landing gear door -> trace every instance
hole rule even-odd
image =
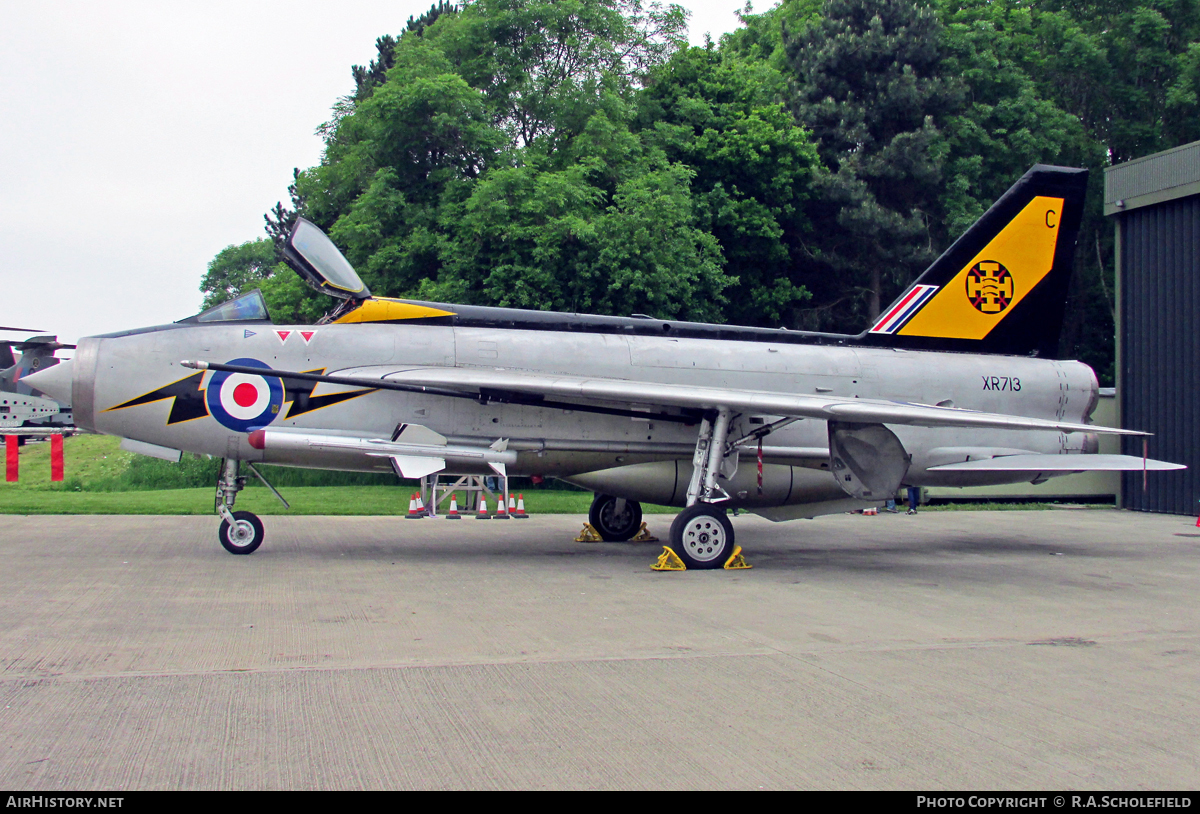
[[[865,424],[830,421],[828,425],[831,471],[841,488],[852,497],[868,501],[883,501],[895,496],[909,468],[911,458],[896,435],[882,424]]]

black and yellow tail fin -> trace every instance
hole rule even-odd
[[[904,348],[1054,357],[1058,345],[1087,183],[1087,170],[1037,164],[1012,186],[972,227],[936,260],[892,305],[885,309],[872,328],[860,337],[865,343]]]

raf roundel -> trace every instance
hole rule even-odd
[[[219,371],[213,374],[206,391],[206,400],[210,414],[222,425],[237,432],[249,432],[266,427],[278,416],[283,403],[284,389],[281,381],[278,377]],[[228,361],[228,365],[269,369],[269,366],[258,360],[249,358],[241,358]]]

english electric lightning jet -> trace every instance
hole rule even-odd
[[[23,381],[23,377],[60,363],[54,353],[61,349],[74,349],[74,345],[59,343],[56,336],[34,336],[24,340],[0,340],[0,430],[13,430],[19,428],[30,428],[30,434],[42,432],[59,432],[72,426],[70,403],[62,403],[46,397]],[[0,331],[29,331],[30,329],[0,327]],[[21,353],[19,360],[13,353],[14,349]],[[24,441],[23,434],[17,438]]]
[[[260,294],[254,291],[174,324],[81,339],[74,360],[29,377],[30,384],[72,402],[79,427],[132,439],[141,451],[177,458],[181,450],[224,458],[218,487],[219,541],[233,554],[249,554],[263,542],[263,523],[251,513],[233,510],[243,462],[356,471],[393,472],[412,479],[434,473],[554,476],[596,492],[590,518],[606,540],[628,540],[640,526],[640,500],[682,507],[670,530],[671,545],[690,568],[721,568],[733,551],[734,531],[726,509],[741,508],[775,520],[812,517],[882,503],[903,486],[964,486],[1032,481],[1088,470],[1183,468],[1130,456],[1096,454],[1098,433],[1141,434],[1088,424],[1099,393],[1095,373],[1083,363],[1050,359],[1056,347],[1086,185],[1086,171],[1039,165],[1030,170],[859,336],[431,303],[373,297],[341,253],[315,225],[299,218],[283,251],[289,265],[314,287],[342,301],[317,325],[273,325]]]

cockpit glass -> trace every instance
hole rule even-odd
[[[291,246],[323,277],[329,286],[353,294],[357,294],[365,290],[365,286],[351,265],[334,244],[319,228],[301,218],[297,223],[290,239]]]
[[[203,323],[237,321],[258,321],[270,319],[264,298],[258,288],[247,293],[206,310],[188,320]]]

